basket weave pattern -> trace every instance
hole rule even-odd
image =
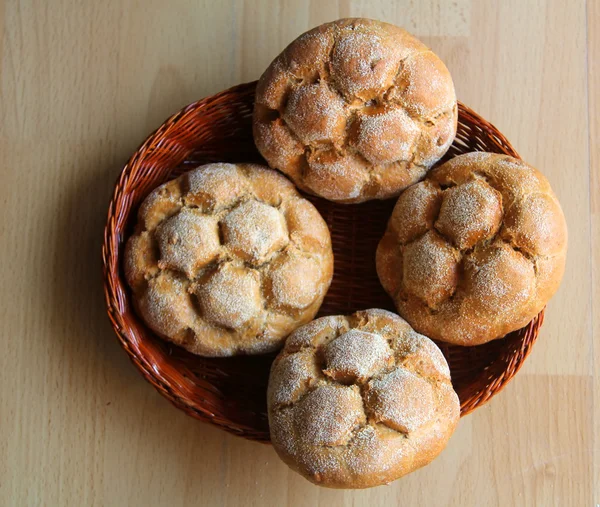
[[[171,117],[145,141],[128,162],[117,181],[109,208],[102,252],[106,301],[109,317],[124,349],[145,377],[171,402],[192,416],[252,440],[269,441],[266,407],[266,386],[273,355],[215,359],[195,356],[156,337],[134,314],[121,266],[121,257],[125,240],[131,231],[139,204],[154,188],[188,170],[209,162],[263,162],[255,147],[252,136],[251,121],[255,86],[255,82],[240,85],[189,105]],[[375,308],[394,309],[392,302],[379,283],[375,268],[375,251],[396,200],[376,201],[354,205],[337,204],[315,197],[307,196],[319,210],[330,228],[335,259],[335,275],[319,315],[348,314],[360,309]],[[461,402],[461,415],[465,415],[486,402],[504,387],[520,368],[537,337],[543,318],[543,311],[527,326],[501,339],[476,347],[461,347],[438,343],[450,365],[453,384]],[[469,151],[489,151],[518,157],[516,151],[496,128],[460,102],[457,137],[443,161]]]

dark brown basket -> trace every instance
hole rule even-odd
[[[171,117],[141,145],[124,168],[116,184],[109,208],[102,252],[106,301],[110,319],[123,347],[144,376],[172,403],[194,417],[250,439],[269,441],[269,431],[266,410],[266,387],[272,355],[215,359],[197,357],[156,337],[137,317],[133,311],[120,262],[124,241],[131,229],[137,207],[152,189],[183,172],[205,163],[218,161],[239,162],[263,162],[253,143],[251,121],[255,86],[256,82],[240,85],[192,104]],[[323,215],[331,231],[335,261],[335,275],[319,315],[347,314],[360,309],[377,308],[394,309],[391,300],[382,289],[375,270],[375,250],[395,201],[377,201],[355,205],[341,205],[317,198],[309,197]],[[505,386],[522,365],[537,337],[543,318],[543,310],[528,326],[501,339],[476,347],[462,347],[439,344],[450,365],[453,384],[460,398],[462,416],[485,403]],[[498,129],[460,103],[457,137],[445,158],[472,151],[488,151],[519,156]]]

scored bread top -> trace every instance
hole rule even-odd
[[[462,345],[476,345],[501,337],[526,325],[541,311],[558,288],[564,272],[567,243],[567,230],[563,212],[545,177],[523,161],[505,155],[477,152],[459,156],[430,172],[425,180],[405,190],[398,200],[377,251],[377,269],[380,280],[385,289],[394,299],[399,313],[418,331],[434,339]]]
[[[299,195],[291,183],[275,171],[257,165],[220,163],[202,166],[158,187],[145,200],[139,210],[136,231],[128,241],[125,254],[125,275],[134,293],[136,306],[144,321],[159,335],[197,354],[209,356],[225,356],[241,353],[261,353],[277,349],[292,330],[313,318],[320,306],[332,278],[333,260],[329,231],[323,219],[313,205]]]
[[[432,165],[443,156],[454,139],[457,123],[457,103],[452,79],[443,62],[421,42],[404,30],[393,25],[372,20],[356,18],[340,20],[322,25],[300,36],[279,55],[261,77],[257,86],[254,116],[254,136],[257,147],[269,164],[287,174],[301,189],[333,201],[354,202],[393,197],[409,185],[421,179]]]
[[[460,413],[458,398],[451,385],[448,365],[439,348],[429,339],[415,332],[402,318],[388,311],[373,309],[358,312],[350,316],[333,316],[320,318],[296,330],[287,340],[284,348],[273,363],[267,395],[271,440],[280,457],[291,467],[313,482],[324,486],[343,488],[365,488],[388,483],[430,462],[441,452],[456,427]]]

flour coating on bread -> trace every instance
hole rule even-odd
[[[400,195],[376,254],[378,276],[385,289],[394,299],[399,313],[418,331],[434,339],[462,345],[475,345],[499,338],[526,325],[542,310],[559,286],[564,271],[567,243],[566,222],[560,206],[545,177],[531,166],[512,157],[490,153],[469,153],[455,158],[430,172],[425,180],[409,188]]]
[[[410,34],[395,26],[371,20],[358,18],[340,20],[322,25],[302,35],[288,46],[271,64],[258,82],[253,120],[255,144],[270,166],[282,171],[304,190],[334,201],[355,202],[392,197],[422,177],[433,164],[443,156],[454,139],[457,123],[457,105],[453,83],[448,70],[435,54]]]
[[[352,329],[324,347],[325,368],[324,373],[335,380],[346,382],[367,379],[375,372],[389,365],[393,358],[393,354],[386,340],[381,335]]]
[[[460,412],[458,398],[451,386],[449,369],[441,352],[431,340],[413,331],[403,319],[389,312],[381,310],[367,310],[348,316],[335,316],[318,319],[298,329],[289,337],[283,350],[273,363],[267,395],[272,442],[277,452],[288,465],[315,483],[330,487],[363,488],[387,483],[426,464],[441,452],[457,424]]]
[[[203,166],[163,185],[151,193],[141,206],[136,231],[127,244],[125,255],[125,273],[141,316],[151,328],[163,337],[195,353],[210,356],[225,356],[239,353],[256,354],[278,349],[291,331],[314,317],[330,284],[333,266],[333,256],[328,228],[314,206],[300,196],[289,181],[272,170],[253,165],[219,163]]]

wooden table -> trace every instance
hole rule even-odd
[[[170,505],[324,505],[592,506],[600,503],[600,342],[600,273],[600,3],[596,0],[401,1],[185,0],[0,0],[1,213],[0,328],[4,353],[0,357],[0,505]],[[108,199],[119,170],[139,143],[172,112],[199,98],[235,84],[257,78],[283,46],[309,27],[343,16],[367,16],[394,22],[417,34],[443,58],[453,74],[459,98],[501,128],[525,159],[545,172],[562,202],[570,230],[569,258],[564,284],[549,306],[541,336],[523,370],[499,397],[463,420],[446,450],[433,464],[389,486],[359,492],[327,490],[313,486],[281,464],[271,447],[245,441],[193,420],[171,406],[141,378],[119,346],[105,315],[100,268],[100,247]]]

